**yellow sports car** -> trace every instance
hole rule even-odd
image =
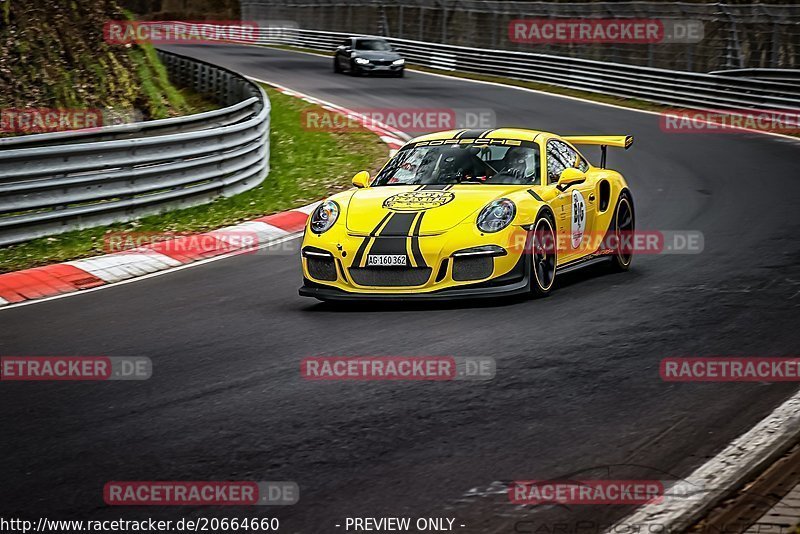
[[[632,136],[561,136],[532,130],[506,128],[489,130],[457,130],[426,135],[407,142],[373,179],[364,170],[353,177],[354,189],[336,194],[321,203],[309,216],[301,250],[304,284],[299,294],[322,300],[460,298],[528,293],[545,297],[553,286],[556,274],[604,260],[617,270],[628,270],[632,260],[631,235],[634,229],[633,198],[622,175],[605,167],[606,147],[630,148]],[[601,145],[601,164],[595,167],[574,147],[584,145]]]

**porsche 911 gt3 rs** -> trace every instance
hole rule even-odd
[[[310,215],[300,251],[304,283],[299,294],[325,300],[457,298],[529,293],[535,296],[549,295],[557,274],[604,260],[617,270],[628,270],[633,256],[625,237],[634,231],[634,204],[628,185],[620,173],[605,168],[607,146],[629,149],[634,139],[630,136],[562,136],[540,131],[506,128],[489,130],[457,130],[426,135],[407,142],[373,179],[363,170],[353,178],[354,189],[336,194],[323,201]],[[592,165],[575,146],[600,145],[603,156],[599,166]]]

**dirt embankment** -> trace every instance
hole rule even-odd
[[[139,119],[153,119],[179,115],[192,111],[184,97],[170,82],[152,47],[135,45],[114,45],[105,43],[103,29],[106,21],[125,19],[131,16],[114,0],[0,0],[0,109],[55,108],[90,108],[122,113],[136,113]]]

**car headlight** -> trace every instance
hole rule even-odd
[[[392,62],[393,65],[404,65],[405,61],[404,59],[398,59]]]
[[[504,198],[493,201],[483,208],[478,217],[477,222],[477,228],[483,232],[490,233],[497,232],[507,227],[512,221],[516,214],[516,206],[511,200]]]
[[[310,227],[311,231],[317,234],[322,234],[331,228],[338,218],[340,210],[338,204],[331,200],[326,200],[319,205],[312,213],[310,220]]]
[[[358,64],[363,65],[368,64],[370,61],[368,59],[364,58],[355,58],[355,62]]]

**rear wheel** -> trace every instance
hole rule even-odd
[[[556,239],[553,222],[548,216],[543,214],[536,221],[531,239],[530,249],[531,261],[531,292],[534,297],[544,297],[549,295],[555,281],[557,254],[556,245]]]
[[[615,240],[616,250],[612,258],[611,266],[613,271],[626,271],[630,269],[633,253],[633,235],[635,228],[635,218],[632,201],[628,193],[622,192],[619,198],[615,209],[613,221],[613,231],[615,235]]]

